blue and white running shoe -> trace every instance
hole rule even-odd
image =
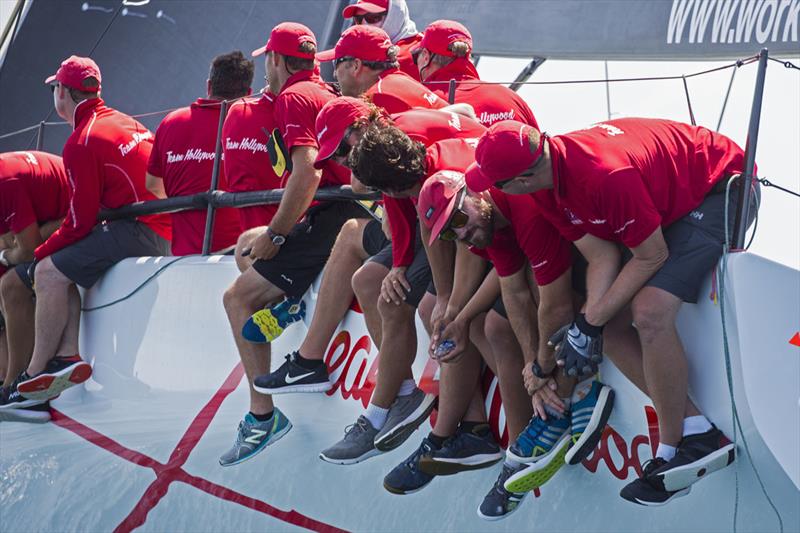
[[[570,423],[568,417],[557,418],[552,416],[546,421],[535,415],[507,452],[507,457],[512,460],[529,465],[510,476],[504,483],[504,488],[508,491],[514,493],[523,493],[539,487],[552,478],[564,464],[564,457],[571,443]]]
[[[596,380],[592,384],[591,389],[583,399],[573,404],[570,411],[572,444],[565,456],[565,461],[571,465],[579,464],[594,450],[602,436],[603,431],[607,423],[613,408],[615,393],[610,387]]]
[[[278,338],[288,326],[305,318],[306,312],[306,303],[300,298],[286,298],[282,302],[258,311],[251,316],[242,328],[242,337],[250,342],[260,344],[272,342]]]
[[[230,466],[238,464],[254,456],[281,438],[292,428],[292,424],[278,408],[274,408],[273,415],[269,420],[261,422],[256,419],[248,412],[239,424],[237,435],[234,445],[219,458],[220,466]]]

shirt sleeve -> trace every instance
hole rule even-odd
[[[581,228],[571,223],[562,210],[557,204],[551,192],[547,191],[540,191],[532,195],[541,213],[560,234],[569,241],[576,241],[583,237],[585,233]]]
[[[0,234],[7,233],[9,230],[14,233],[19,233],[30,225],[37,222],[36,215],[30,198],[21,181],[16,178],[10,178],[0,181],[0,212],[4,216],[0,221]]]
[[[542,286],[548,285],[557,279],[572,266],[572,248],[569,242],[563,238],[557,229],[542,216],[537,216],[531,221],[530,242],[526,242],[525,253],[533,269],[537,285]]]
[[[93,152],[83,145],[68,144],[64,147],[63,160],[71,190],[69,207],[64,221],[58,230],[48,239],[35,250],[35,259],[40,260],[80,240],[90,233],[92,229],[96,224],[100,206],[101,178],[99,164]]]
[[[296,93],[283,94],[276,104],[276,121],[287,150],[291,153],[292,148],[299,146],[309,146],[318,147],[315,132],[315,121],[318,110],[307,99]]]
[[[164,138],[166,135],[166,130],[164,126],[164,120],[157,128],[152,149],[148,160],[147,169],[148,173],[156,177],[164,178],[165,174],[164,168],[163,149]]]
[[[606,223],[617,239],[629,248],[637,247],[661,225],[661,217],[653,202],[640,173],[631,167],[627,167],[611,172],[601,185],[598,194],[598,206]]]
[[[389,220],[392,238],[393,267],[409,266],[413,261],[415,244],[415,234],[417,215],[415,207],[410,199],[402,199],[384,196],[384,207]]]

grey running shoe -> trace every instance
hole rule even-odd
[[[515,493],[507,491],[504,487],[506,480],[512,475],[520,469],[527,465],[521,465],[515,468],[503,463],[501,472],[492,488],[485,497],[477,511],[478,516],[484,520],[495,521],[505,518],[517,510],[522,501],[529,493]]]
[[[230,466],[238,464],[252,457],[281,438],[292,428],[292,424],[279,409],[274,408],[273,416],[269,420],[260,422],[248,412],[239,424],[237,435],[234,445],[219,458],[220,466]]]
[[[477,426],[473,432],[464,431],[459,428],[456,434],[446,440],[441,448],[421,457],[419,461],[419,467],[422,472],[434,475],[450,475],[465,471],[486,468],[500,461],[505,456],[504,452],[496,442],[487,424]]]
[[[322,451],[319,456],[322,460],[333,464],[348,465],[358,463],[380,453],[376,448],[374,444],[374,440],[378,430],[374,428],[366,417],[361,415],[353,425],[348,426],[345,430],[344,438],[332,446]]]
[[[389,409],[386,422],[375,438],[375,447],[382,452],[390,451],[402,445],[419,426],[430,414],[433,408],[436,396],[424,393],[421,389],[416,388],[410,395],[397,397]]]

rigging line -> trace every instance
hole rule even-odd
[[[688,109],[689,113],[690,119],[692,126],[696,126],[696,122],[692,107],[688,86],[685,75],[682,79],[686,96]]]
[[[0,140],[31,131],[38,128],[40,126],[36,125],[34,125],[19,130],[4,134],[0,135]]]
[[[734,80],[736,73],[738,69],[741,65],[737,61],[737,68],[733,69],[731,73],[731,76],[723,102],[718,121],[716,131],[720,131],[721,126],[726,109],[729,98]]]
[[[800,198],[800,194],[791,190],[785,188],[775,184],[771,182],[767,178],[762,178],[757,180],[766,187],[772,187],[789,194],[794,196]]]
[[[771,57],[767,57],[771,61],[777,62],[783,65],[785,68],[794,69],[800,70],[800,67],[787,60],[782,60],[777,58]]]

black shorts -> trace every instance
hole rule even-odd
[[[509,319],[502,299],[502,294],[497,297],[492,306],[490,310],[492,310],[499,314],[502,318]]]
[[[311,208],[303,221],[295,225],[287,236],[287,240],[272,259],[255,261],[252,266],[261,276],[284,292],[288,297],[299,297],[303,295],[324,268],[342,226],[347,220],[355,218],[365,218],[369,216],[362,208],[350,201],[321,203]]]
[[[170,242],[159,236],[145,224],[132,219],[113,221],[96,225],[88,235],[79,241],[60,250],[49,256],[58,270],[71,281],[84,288],[90,288],[109,268],[126,258],[148,256],[165,256],[170,254]],[[30,262],[15,266],[15,270],[25,285],[32,290],[33,283],[29,276]]]
[[[386,237],[382,229],[381,223],[373,219],[367,223],[364,229],[362,237],[362,246],[369,257],[373,256],[379,253],[384,248],[391,245],[391,240]]]
[[[725,240],[725,192],[709,194],[700,206],[685,216],[664,229],[664,236],[669,252],[669,256],[666,262],[646,284],[666,291],[689,303],[697,303],[700,289],[707,275],[715,266],[722,254]],[[738,194],[738,189],[735,184],[731,188],[728,210],[729,219],[727,222],[729,238],[733,235]],[[751,195],[750,218],[748,226],[752,223],[756,215],[760,189],[756,187],[755,194]]]
[[[417,224],[415,240],[415,253],[412,262],[408,267],[405,274],[408,281],[411,287],[411,291],[406,296],[406,303],[416,308],[421,300],[428,286],[432,282],[431,272],[424,247],[422,243],[419,227]],[[391,269],[393,264],[393,255],[391,241],[387,241],[387,243],[367,261],[374,262],[384,265],[387,269]],[[369,251],[366,246],[367,232],[371,224],[367,225],[364,238],[365,250]],[[374,244],[378,239],[373,235],[371,237]],[[374,234],[374,228],[370,231]]]

